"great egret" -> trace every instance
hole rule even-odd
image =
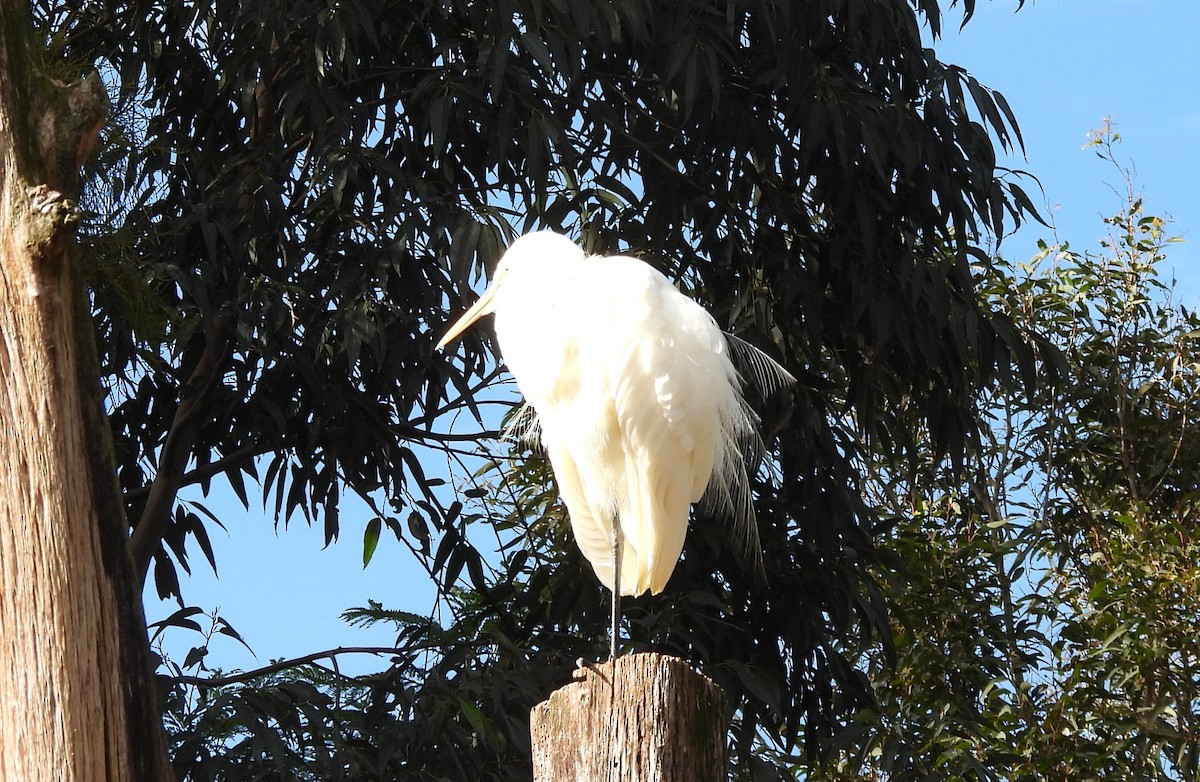
[[[662,591],[681,556],[691,505],[704,499],[733,519],[736,534],[754,557],[760,557],[746,470],[746,453],[758,443],[757,419],[743,398],[742,381],[730,357],[731,348],[746,359],[764,393],[794,381],[788,373],[748,344],[725,336],[707,311],[677,290],[661,273],[639,259],[624,256],[590,257],[566,237],[546,230],[520,236],[505,252],[485,293],[448,330],[436,347],[443,348],[484,315],[495,313],[494,327],[502,356],[540,424],[541,437],[568,512],[575,539],[601,582],[613,593],[611,655],[616,658],[620,596]]]

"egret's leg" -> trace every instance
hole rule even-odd
[[[614,587],[612,594],[612,606],[610,636],[610,659],[615,660],[618,655],[618,640],[620,613],[621,561],[620,555],[622,544],[622,537],[619,519],[614,518],[612,535]]]

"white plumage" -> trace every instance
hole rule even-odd
[[[730,357],[730,344],[712,317],[648,264],[628,256],[588,257],[565,236],[544,230],[520,237],[507,249],[484,296],[450,328],[439,344],[441,348],[482,316],[493,312],[500,350],[521,391],[538,416],[541,433],[578,545],[604,585],[614,591],[614,519],[620,523],[620,594],[658,593],[665,587],[682,553],[691,504],[705,497],[727,511],[756,556],[757,540],[749,498],[744,453],[757,442],[757,420],[743,399],[741,381]],[[735,343],[751,352],[756,375],[765,392],[791,381],[789,374],[745,343]]]

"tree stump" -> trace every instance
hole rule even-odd
[[[531,710],[534,782],[720,782],[726,778],[727,756],[725,742],[727,726],[724,694],[716,684],[677,658],[654,653],[623,655],[615,661],[582,668],[575,673],[578,680],[561,688]]]

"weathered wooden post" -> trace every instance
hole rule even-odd
[[[576,681],[561,688],[531,710],[534,782],[722,782],[727,776],[725,696],[717,685],[678,658],[652,653],[624,655],[614,661],[580,669]]]

